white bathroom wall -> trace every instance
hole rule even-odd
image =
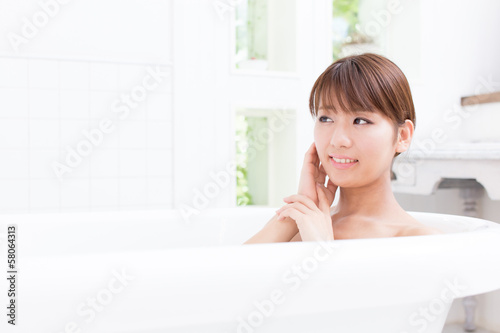
[[[436,1],[428,0],[362,0],[360,10],[361,30],[381,44],[381,51],[402,68],[410,83],[417,112],[417,123],[415,135],[415,144],[429,137],[434,130],[441,129],[446,133],[446,140],[438,144],[445,146],[450,143],[468,141],[467,137],[462,134],[468,130],[467,121],[458,121],[457,119],[467,120],[469,111],[461,112],[460,97],[496,91],[500,89],[500,68],[497,63],[500,56],[500,44],[496,43],[500,29],[500,2],[496,0],[463,0],[459,1],[445,0]],[[484,136],[494,137],[494,129],[484,129]]]
[[[237,1],[215,0],[186,0],[174,2],[174,51],[175,72],[174,83],[175,91],[174,110],[175,108],[174,183],[175,193],[174,206],[188,217],[208,207],[236,207],[234,119],[237,109],[252,108],[264,110],[293,110],[296,116],[293,124],[297,124],[295,139],[283,146],[283,151],[297,156],[287,169],[290,180],[281,184],[277,197],[281,198],[296,190],[299,173],[303,160],[303,156],[313,139],[313,123],[308,110],[308,97],[315,79],[331,62],[331,49],[328,24],[331,19],[331,0],[298,0],[290,1],[297,9],[286,13],[296,15],[296,27],[290,29],[290,34],[282,38],[294,38],[296,47],[296,70],[283,72],[273,71],[272,73],[234,70],[232,56],[234,46],[233,15]]]
[[[96,1],[13,1],[1,0],[0,5],[0,132],[0,213],[45,211],[130,209],[159,207],[170,208],[173,200],[172,175],[173,118],[172,101],[172,20],[171,1],[120,1],[116,0]]]
[[[312,123],[307,106],[308,95],[314,79],[331,61],[328,23],[331,18],[331,0],[314,1],[296,0],[294,35],[296,52],[294,73],[275,74],[270,76],[248,73],[235,73],[231,65],[232,40],[231,19],[236,2],[223,0],[132,0],[124,1],[2,0],[0,6],[0,89],[0,152],[7,162],[0,166],[0,212],[136,209],[196,206],[201,193],[214,184],[213,174],[225,173],[229,179],[208,202],[209,207],[235,206],[235,180],[228,165],[234,160],[234,115],[238,108],[250,106],[294,111],[296,117],[293,124],[311,124],[300,128],[293,142],[283,149],[294,149],[295,163],[289,164],[289,174],[297,176],[302,163],[302,156],[312,140]],[[160,73],[161,83],[142,97],[140,88],[151,71]],[[279,188],[281,197],[296,188],[296,183],[288,182]],[[100,144],[91,145],[82,130],[93,132]],[[104,119],[108,119],[109,133],[95,134]],[[140,103],[125,101],[134,91]],[[59,166],[59,175],[54,170],[54,163]],[[63,171],[71,163],[70,172]]]
[[[492,92],[500,90],[500,67],[497,62],[500,57],[500,44],[496,43],[500,34],[500,2],[496,0],[463,0],[458,2],[450,0],[433,1],[427,0],[417,1],[401,0],[401,13],[391,16],[391,23],[387,26],[388,54],[396,63],[401,63],[402,69],[408,74],[417,111],[417,129],[415,133],[416,142],[429,137],[434,130],[441,129],[446,133],[446,140],[438,145],[443,146],[457,142],[466,142],[471,140],[465,134],[469,117],[475,114],[460,107],[460,97]],[[484,135],[492,137],[493,128],[483,128]],[[479,134],[473,137],[478,142]]]

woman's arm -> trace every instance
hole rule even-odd
[[[284,242],[288,242],[298,233],[298,229],[297,225],[295,221],[289,217],[286,217],[284,220],[278,221],[278,216],[276,213],[273,218],[257,233],[243,244],[265,243]]]
[[[308,197],[318,205],[319,203],[316,184],[324,184],[326,180],[326,173],[320,161],[314,141],[305,154],[299,182],[298,194],[304,195]],[[299,230],[295,220],[287,216],[279,222],[277,214],[257,233],[243,244],[259,243],[288,242],[298,234]],[[329,178],[325,193],[330,204],[333,202],[337,187]],[[299,236],[294,239],[297,240]]]

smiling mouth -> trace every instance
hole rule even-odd
[[[330,158],[337,163],[346,164],[351,164],[357,162],[358,162],[358,160],[352,159],[342,159],[331,157]]]

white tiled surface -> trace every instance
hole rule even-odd
[[[62,90],[59,92],[60,108],[60,119],[88,119],[89,117],[90,103],[92,92],[89,95],[89,92],[84,90]]]
[[[29,101],[28,100],[28,89],[8,88],[2,88],[0,91],[0,101],[2,101],[2,106],[0,109],[0,116],[2,119],[19,118],[24,118],[28,116]]]
[[[28,119],[3,119],[0,123],[0,149],[27,149],[29,146],[29,123]]]
[[[60,194],[61,192],[60,200],[61,198],[60,206],[65,208],[65,210],[71,210],[71,208],[84,209],[90,209],[90,179],[71,179],[71,178],[60,184]]]
[[[59,97],[59,90],[51,88],[53,89],[29,89],[28,92],[29,98],[28,96],[29,114],[30,118],[39,118],[56,119],[60,116]]]
[[[0,213],[9,212],[122,209],[131,208],[171,208],[172,202],[172,107],[170,76],[166,78],[160,85],[128,106],[126,99],[135,89],[139,91],[149,66],[157,66],[120,63],[0,57],[0,152],[2,159],[0,166]],[[78,147],[90,151],[70,173],[65,173],[59,181],[53,168],[53,162],[66,163],[70,152]],[[111,119],[113,125],[109,133],[96,133],[103,118]],[[100,144],[88,145],[89,135]],[[171,72],[169,68],[162,66],[160,70]]]
[[[28,87],[28,59],[6,58],[2,58],[2,60],[0,63],[0,73],[3,73],[0,76],[0,87],[13,88],[24,88]],[[37,78],[40,80],[41,78]]]

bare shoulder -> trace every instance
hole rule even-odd
[[[403,222],[399,229],[395,236],[395,237],[414,236],[432,235],[439,234],[445,234],[441,230],[424,224],[420,222],[412,216],[408,214],[405,210],[402,215],[398,217],[398,221]]]
[[[397,237],[412,236],[432,235],[435,234],[445,234],[441,230],[423,225],[419,226],[409,226],[402,229],[397,235]]]

